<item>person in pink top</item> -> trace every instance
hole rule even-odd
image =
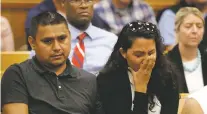
[[[5,17],[1,16],[1,42],[0,47],[1,51],[12,51],[16,50],[14,48],[14,44],[13,33],[11,29],[11,27],[9,23],[9,22]]]

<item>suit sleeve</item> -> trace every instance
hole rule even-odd
[[[96,109],[95,114],[105,114],[103,109],[102,104],[100,100],[100,96],[98,94],[97,97],[96,103],[95,106],[96,104]]]
[[[168,84],[164,89],[164,93],[161,98],[160,101],[162,105],[161,112],[161,114],[177,114],[178,110],[179,100],[179,94],[177,86],[176,88],[175,86],[172,82],[168,82]]]
[[[133,110],[132,114],[147,114],[148,112],[148,98],[147,94],[138,92],[135,92],[135,97],[133,103]]]

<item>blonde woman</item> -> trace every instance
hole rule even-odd
[[[184,93],[192,93],[203,87],[207,84],[207,53],[204,48],[198,46],[200,43],[203,37],[204,31],[204,27],[205,21],[204,21],[202,13],[196,8],[188,7],[184,7],[186,8],[182,8],[177,12],[176,16],[175,27],[176,35],[178,43],[173,49],[173,50],[168,53],[169,58],[176,64],[182,76],[176,77],[178,83],[179,91],[179,92]]]

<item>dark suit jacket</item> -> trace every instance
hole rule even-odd
[[[177,65],[177,70],[179,71],[181,75],[178,76],[180,77],[175,77],[176,81],[177,80],[179,91],[181,93],[187,93],[189,92],[187,87],[185,78],[183,66],[180,53],[179,50],[178,45],[176,45],[168,54],[168,56],[173,63],[175,63],[176,67]],[[207,50],[204,48],[200,47],[199,49],[201,53],[202,64],[202,68],[203,74],[204,85],[207,85]]]
[[[112,70],[110,69],[101,71],[97,78],[98,85],[98,89],[100,93],[100,97],[103,104],[103,107],[106,113],[107,114],[147,114],[148,108],[148,97],[147,95],[143,93],[135,92],[135,97],[133,102],[134,106],[133,111],[131,111],[132,99],[130,83],[128,76],[127,70],[121,69],[117,68],[119,69]],[[161,91],[159,95],[155,95],[160,98],[158,98],[162,106],[161,110],[161,114],[177,114],[177,112],[179,97],[178,90],[176,89],[171,89],[174,87],[171,87],[170,83],[172,83],[172,80],[167,82],[167,86],[165,87],[160,87],[159,85],[159,81],[157,85],[156,91]]]
[[[99,28],[109,31],[110,30],[110,26],[99,16],[97,11],[95,10],[94,9],[94,14],[91,22],[93,23],[91,24]]]
[[[200,44],[201,47],[206,48],[207,51],[207,15],[205,18],[205,30],[203,39]]]

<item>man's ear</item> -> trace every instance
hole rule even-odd
[[[123,50],[123,48],[120,48],[119,51],[123,57],[124,58],[126,59],[126,51]]]
[[[35,43],[35,39],[31,36],[29,36],[28,39],[28,41],[33,51],[34,49],[35,51],[36,46]]]

